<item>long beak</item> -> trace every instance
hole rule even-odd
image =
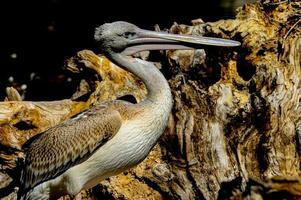
[[[137,37],[133,39],[129,42],[129,46],[121,54],[127,55],[131,55],[138,52],[142,51],[151,50],[158,50],[179,49],[183,50],[192,49],[196,49],[201,48],[205,45],[225,47],[232,47],[241,46],[240,42],[232,40],[218,38],[198,36],[188,35],[179,35],[160,32],[149,31],[140,29],[137,32]]]

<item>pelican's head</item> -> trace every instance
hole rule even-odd
[[[179,35],[160,32],[149,31],[141,29],[134,25],[127,22],[117,21],[119,22],[107,23],[102,25],[96,29],[94,37],[103,52],[108,53],[114,52],[115,53],[121,53],[125,55],[131,55],[138,52],[146,50],[155,50],[178,49],[191,49],[200,47],[205,45],[228,47],[240,46],[240,43],[236,41],[218,38],[207,37],[187,35]]]
[[[96,28],[94,37],[97,42],[100,46],[100,48],[104,50],[105,51],[109,49],[114,51],[115,52],[119,52],[124,50],[135,36],[139,29],[138,27],[132,24],[126,22],[120,21],[117,22],[109,23],[104,24],[97,28]]]

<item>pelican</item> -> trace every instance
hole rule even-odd
[[[148,92],[147,97],[142,101],[136,104],[118,100],[109,101],[96,105],[68,120],[36,136],[24,145],[26,155],[20,178],[21,183],[18,198],[34,200],[56,199],[64,195],[76,196],[83,189],[87,189],[96,185],[102,180],[126,170],[143,161],[154,146],[164,130],[172,107],[172,97],[170,88],[167,81],[158,69],[152,63],[130,56],[138,52],[148,50],[181,49],[191,49],[205,45],[222,46],[226,47],[239,46],[239,42],[224,39],[196,36],[171,34],[160,32],[155,32],[141,29],[134,25],[126,22],[119,21],[104,24],[96,28],[94,37],[99,48],[106,57],[119,66],[139,77],[144,83]]]

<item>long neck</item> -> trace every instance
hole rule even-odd
[[[140,104],[150,103],[155,104],[159,104],[164,103],[168,105],[165,105],[171,108],[172,100],[170,88],[165,78],[159,70],[151,63],[142,60],[136,59],[118,54],[114,53],[110,53],[109,56],[118,66],[125,68],[132,73],[140,78],[144,83],[147,89],[148,93],[147,98]]]

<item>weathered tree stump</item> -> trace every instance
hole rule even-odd
[[[239,9],[236,19],[205,23],[201,20],[194,20],[192,26],[175,24],[169,31],[179,34],[197,34],[235,39],[243,42],[240,48],[207,48],[203,50],[181,50],[162,52],[151,52],[147,59],[158,62],[172,89],[174,100],[174,106],[164,135],[147,158],[135,168],[103,181],[96,187],[83,193],[84,199],[237,199],[301,199],[300,159],[301,155],[301,34],[301,2],[267,2],[246,5]],[[90,51],[81,51],[67,62],[67,68],[84,75],[78,90],[71,99],[52,102],[23,102],[14,89],[8,89],[7,101],[0,104],[0,197],[13,198],[17,189],[18,175],[17,158],[23,156],[21,146],[27,139],[85,109],[92,105],[108,99],[135,97],[136,101],[141,101],[146,93],[144,86],[137,78],[112,64],[103,57],[99,57]],[[99,77],[93,80],[83,72],[92,70]]]

